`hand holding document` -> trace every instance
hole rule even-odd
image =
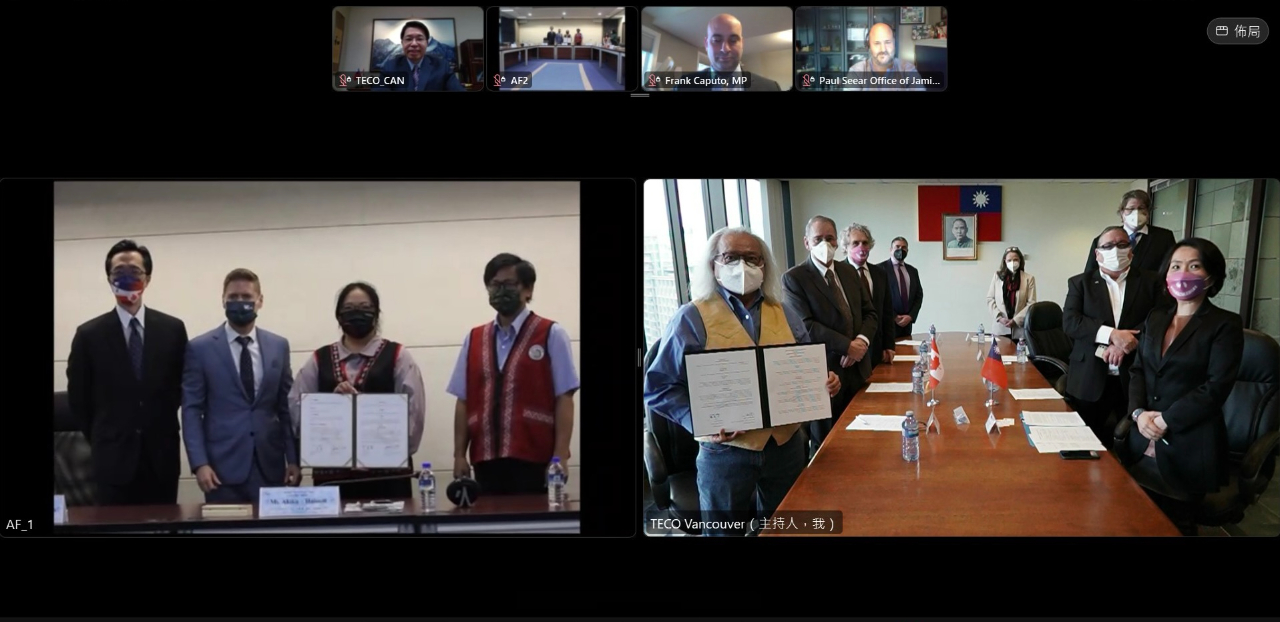
[[[357,466],[364,468],[401,468],[409,466],[408,431],[408,396],[404,394],[376,394],[364,393],[356,396],[357,443],[356,460]]]
[[[852,431],[878,431],[901,432],[906,416],[890,416],[874,414],[860,414],[854,420],[846,429]]]
[[[317,468],[348,468],[353,466],[354,442],[354,432],[352,424],[353,408],[353,395],[334,393],[304,394],[301,399],[301,417],[300,428],[301,440],[300,455],[302,467]]]
[[[301,466],[313,468],[396,468],[409,466],[408,435],[408,396],[404,394],[360,394],[317,393],[303,395],[301,402]]]
[[[828,418],[831,408],[827,385],[826,353],[823,344],[787,345],[722,350],[686,355],[689,392],[695,437],[716,434],[722,429],[739,432]]]

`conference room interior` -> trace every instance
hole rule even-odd
[[[947,70],[948,20],[947,8],[940,6],[802,6],[795,10],[795,58],[796,88],[802,91],[838,91],[846,89],[846,85],[832,82],[833,78],[845,77],[860,64],[872,62],[872,47],[868,37],[871,27],[877,24],[887,24],[893,31],[893,46],[889,57],[880,60],[881,64],[891,61],[910,63],[924,78],[938,84],[928,86],[926,90],[945,90]]]
[[[564,92],[626,91],[634,88],[634,75],[627,62],[626,51],[629,30],[633,30],[635,9],[626,7],[514,7],[489,7],[490,69],[487,87],[490,91],[511,92],[547,91]]]
[[[1120,224],[1117,205],[1129,190],[1147,190],[1152,198],[1151,225],[1171,229],[1176,239],[1199,237],[1213,241],[1227,258],[1227,282],[1211,303],[1241,316],[1245,328],[1280,341],[1280,183],[1275,179],[1186,179],[650,179],[643,182],[641,271],[643,379],[672,317],[690,298],[690,275],[712,232],[725,227],[745,227],[766,242],[782,272],[810,260],[803,240],[806,223],[817,215],[834,219],[838,233],[855,221],[871,229],[875,242],[867,262],[870,266],[889,260],[894,237],[901,236],[909,242],[908,264],[917,268],[925,297],[911,339],[921,340],[931,327],[961,343],[984,323],[989,333],[994,321],[987,305],[988,287],[1007,247],[1021,248],[1027,272],[1035,277],[1038,302],[1063,305],[1069,278],[1083,272],[1092,240],[1107,226]],[[647,409],[641,402],[645,433],[642,476],[644,533],[663,536],[694,536],[668,524],[657,528],[649,519],[697,517],[697,443],[687,431]],[[946,259],[944,238],[921,242],[921,200],[932,186],[978,186],[1001,198],[998,213],[981,215],[974,259]],[[1112,448],[1096,462],[1069,461],[1031,449],[1021,425],[991,436],[992,455],[1015,456],[1047,470],[1091,469],[1097,485],[1099,469],[1105,469],[1107,502],[1124,495],[1151,512],[1136,482],[1121,478]],[[1280,485],[1272,481],[1237,523],[1197,527],[1200,536],[1280,536]],[[974,425],[958,430],[946,403],[938,407],[942,442],[965,438],[977,451],[987,447],[982,421],[987,418],[986,393],[963,404]],[[1006,364],[1010,378],[1034,380],[1034,386],[1053,387],[1044,377],[1052,368],[1033,362],[1022,368]],[[836,463],[821,454],[841,435],[897,434],[846,430],[838,423],[806,470]],[[940,352],[946,365],[973,365],[976,347],[962,346]],[[1255,390],[1275,396],[1276,360],[1261,360],[1251,376],[1269,375],[1270,381]],[[966,534],[950,529],[893,535],[1002,535],[1000,526],[983,525]],[[970,378],[949,373],[936,394],[960,385],[982,386],[976,370]],[[940,439],[921,432],[921,477],[927,479],[928,445]],[[1052,520],[1035,535],[1094,535],[1068,525],[1053,534]],[[788,498],[822,499],[819,489],[797,492],[807,479],[802,474]],[[865,387],[854,398],[843,416],[866,414],[857,407],[868,400]],[[1248,417],[1266,417],[1245,410],[1226,414],[1247,428]],[[868,534],[847,515],[843,535]],[[850,481],[857,480],[859,467],[847,459],[839,464],[853,470]],[[830,481],[814,477],[812,481],[826,483],[825,494],[840,494]],[[1011,407],[1018,402],[1004,390],[995,395]],[[901,491],[915,490],[913,478],[904,477]],[[916,349],[899,346],[897,356],[914,356]],[[1260,423],[1275,432],[1274,403],[1269,420]],[[1272,451],[1265,469],[1269,478],[1277,455]],[[824,510],[820,503],[805,503],[799,510]],[[1255,440],[1269,431],[1258,429],[1247,432]],[[1001,351],[1008,356],[1014,351],[1001,339]],[[1002,516],[1008,509],[992,507],[992,516]],[[930,409],[916,411],[922,425]],[[1016,408],[1035,409],[1035,401]],[[901,452],[895,440],[889,453]],[[1232,451],[1244,451],[1233,439]],[[1071,410],[1060,403],[1051,410]]]
[[[401,32],[405,24],[411,21],[423,23],[430,31],[425,53],[447,63],[463,90],[471,92],[483,90],[485,66],[485,12],[477,6],[338,6],[333,8],[333,49],[332,68],[335,91],[370,92],[374,87],[348,82],[344,85],[340,76],[346,76],[348,81],[358,73],[381,75],[381,69],[388,60],[403,55]]]
[[[742,71],[777,83],[780,91],[791,90],[794,79],[793,51],[794,13],[790,7],[733,6],[729,7],[645,7],[641,12],[641,76],[676,77],[710,70],[712,62],[708,56],[707,43],[708,23],[719,14],[729,14],[737,18],[742,28],[742,49],[740,61]],[[651,86],[647,78],[640,84],[644,91],[671,91],[674,87],[664,85],[661,79],[657,86]]]
[[[402,345],[422,372],[426,409],[420,444],[409,460],[413,468],[429,461],[443,484],[453,481],[455,398],[447,392],[464,339],[474,327],[495,321],[483,277],[487,263],[500,253],[513,253],[535,266],[536,284],[529,310],[560,325],[570,337],[573,365],[584,385],[596,377],[582,366],[582,334],[585,322],[581,316],[580,200],[605,182],[549,181],[474,181],[464,182],[394,181],[74,181],[53,183],[53,380],[55,396],[55,494],[64,495],[74,524],[77,511],[96,503],[90,446],[58,403],[65,403],[68,352],[79,325],[114,308],[103,272],[103,258],[115,242],[127,237],[149,248],[155,267],[143,304],[181,319],[191,340],[225,323],[222,301],[223,279],[234,268],[248,268],[259,276],[263,301],[256,325],[290,341],[289,369],[295,377],[316,349],[335,341],[342,334],[334,315],[335,298],[348,282],[367,282],[377,289],[381,310],[379,334]],[[575,509],[588,489],[583,472],[583,420],[593,418],[590,389],[584,411],[581,390],[573,395],[575,417],[568,466],[567,494]],[[205,502],[182,445],[178,505],[195,506]],[[312,486],[311,469],[303,468],[301,487]]]

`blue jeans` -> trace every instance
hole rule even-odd
[[[766,518],[773,514],[806,465],[806,440],[803,431],[798,432],[780,447],[771,436],[763,451],[754,451],[723,444],[700,442],[700,449],[697,459],[697,480],[702,521],[714,522],[747,521]],[[745,535],[745,530],[706,529],[704,536]]]

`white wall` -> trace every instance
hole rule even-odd
[[[192,338],[218,326],[225,320],[220,306],[223,277],[232,269],[245,266],[261,276],[264,301],[258,325],[289,339],[295,375],[313,350],[341,336],[333,316],[336,294],[348,281],[365,280],[377,287],[383,306],[383,335],[405,345],[422,369],[427,392],[427,410],[422,443],[413,460],[452,467],[453,397],[444,392],[465,335],[472,327],[493,320],[482,278],[485,263],[499,252],[512,252],[532,262],[538,273],[531,309],[563,325],[572,338],[575,362],[579,370],[579,183],[571,182],[58,182],[55,186],[54,237],[54,391],[65,390],[67,357],[76,326],[113,308],[104,268],[106,253],[119,238],[131,238],[151,249],[156,267],[144,303],[184,320]],[[182,501],[201,501],[183,451]],[[577,413],[573,440],[570,484],[575,490],[580,460]]]
[[[820,180],[791,180],[790,184],[794,250],[793,265],[806,258],[803,242],[805,224],[814,215],[824,215],[836,220],[839,230],[855,221],[870,227],[876,243],[869,260],[877,264],[890,258],[891,240],[900,235],[909,241],[908,263],[918,268],[925,295],[915,331],[926,331],[931,323],[940,331],[975,331],[980,322],[989,328],[993,320],[987,313],[985,300],[987,289],[1005,248],[1018,245],[1026,257],[1028,273],[1036,277],[1038,299],[1064,303],[1067,279],[1083,270],[1092,238],[1108,225],[1120,224],[1116,212],[1120,197],[1135,185],[1130,183],[1082,183],[997,181],[1002,187],[1002,242],[980,242],[977,261],[942,261],[942,242],[920,242],[917,238],[917,183],[885,183],[829,184]]]
[[[392,19],[422,18],[429,19],[454,18],[457,43],[471,39],[484,40],[485,22],[483,11],[478,6],[448,7],[424,6],[419,7],[407,6],[367,7],[347,7],[342,54],[341,70],[369,69],[374,20]]]
[[[790,50],[777,50],[773,51],[753,54],[749,53],[743,56],[742,63],[744,69],[759,75],[772,79],[777,82],[783,91],[789,90],[794,84],[794,53]]]
[[[684,41],[660,28],[652,24],[653,16],[642,12],[642,24],[662,37],[657,41],[658,46],[654,53],[656,63],[664,61],[669,57],[673,59],[675,67],[680,67],[682,71],[689,72],[698,71],[698,53],[701,49]]]
[[[559,32],[567,30],[572,34],[581,29],[583,36],[583,45],[599,45],[604,37],[603,19],[588,20],[560,19],[520,19],[518,23],[518,30],[517,34],[519,42],[529,45],[536,45],[544,43],[548,30]]]

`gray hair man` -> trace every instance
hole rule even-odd
[[[858,273],[864,285],[869,291],[872,302],[879,316],[879,326],[873,338],[870,356],[874,359],[871,365],[891,364],[895,355],[895,335],[894,322],[895,316],[889,294],[888,275],[881,266],[869,264],[869,256],[875,245],[875,240],[869,228],[859,223],[853,223],[845,228],[841,235],[841,254],[846,255],[849,263]]]
[[[694,432],[685,355],[704,351],[755,346],[809,343],[809,335],[802,321],[782,305],[778,266],[764,241],[744,228],[725,228],[714,233],[692,265],[691,290],[693,300],[678,309],[665,332],[654,360],[645,373],[644,399],[650,411]],[[700,504],[704,521],[748,523],[752,518],[767,518],[774,512],[806,465],[804,442],[790,442],[801,424],[745,431],[721,430],[715,434],[697,437],[700,447],[697,463]],[[827,387],[829,396],[840,392],[839,378],[829,371]],[[745,531],[728,529],[707,535],[742,535]]]

